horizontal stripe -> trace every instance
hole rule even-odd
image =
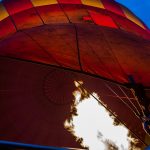
[[[81,0],[82,2],[82,4],[86,5],[100,8],[104,9],[105,8],[101,1],[99,0]]]
[[[35,6],[42,6],[46,5],[57,4],[58,3],[57,0],[31,0],[32,4]]]
[[[102,26],[115,27],[116,29],[116,23],[120,28],[120,29],[137,34],[146,38],[148,37],[149,32],[142,22],[133,14],[127,9],[112,2],[113,3],[106,3],[106,0],[69,0],[26,0],[16,1],[12,2],[12,0],[3,1],[3,3],[0,3],[0,21],[4,20],[11,15],[13,22],[11,23],[16,25],[18,29],[30,28],[31,27],[38,26],[43,24],[41,20],[42,19],[45,24],[58,23],[68,23],[68,19],[66,17],[59,4],[57,3],[61,3],[61,6],[64,10],[68,16],[71,22],[76,23],[91,23],[94,21],[98,25]],[[97,14],[91,17],[94,18],[93,20],[89,15],[90,10],[96,11],[94,12]],[[98,18],[100,12],[104,15],[107,11],[109,15],[105,17],[107,18],[99,17]],[[3,31],[5,32],[1,32],[1,35],[8,32]],[[37,12],[33,7],[32,6],[36,7]],[[30,9],[34,9],[31,12]],[[82,4],[79,5],[80,1]],[[121,12],[120,10],[121,7]],[[122,14],[123,11],[123,16]],[[117,16],[119,17],[114,17]],[[108,24],[106,23],[109,22]]]

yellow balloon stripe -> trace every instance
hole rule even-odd
[[[36,7],[39,6],[49,5],[53,4],[57,4],[58,3],[57,0],[31,0],[33,5]]]
[[[89,6],[91,6],[99,8],[105,9],[104,5],[103,4],[100,0],[81,0],[82,4]]]
[[[1,21],[9,16],[8,12],[7,11],[3,5],[4,4],[0,3],[0,21]]]
[[[142,28],[145,29],[145,28],[142,22],[133,14],[128,10],[126,8],[122,7],[122,9],[125,15],[128,19],[136,24]]]

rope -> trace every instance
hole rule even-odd
[[[119,88],[128,100],[137,112],[140,117],[140,113],[137,108],[127,95],[121,87],[121,86],[118,85]]]
[[[139,102],[138,98],[137,98],[133,89],[130,89],[132,93],[135,98],[135,99],[137,102],[142,112],[142,115],[145,116],[145,114],[141,105]]]
[[[109,86],[106,84],[104,85],[117,96],[118,96],[119,99],[132,111],[135,115],[135,116],[141,120],[141,119],[137,113],[132,109],[132,107],[121,98],[120,98],[116,92]]]

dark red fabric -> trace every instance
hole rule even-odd
[[[86,89],[92,93],[96,92],[102,100],[112,111],[116,113],[121,120],[126,123],[128,127],[144,139],[145,133],[143,132],[140,120],[120,101],[119,96],[128,102],[126,95],[133,100],[133,103],[137,102],[129,89],[123,88],[126,94],[124,94],[119,89],[118,85],[100,79],[101,77],[106,79],[125,84],[129,82],[128,75],[132,75],[136,83],[139,83],[150,87],[150,73],[149,69],[150,63],[149,59],[150,41],[143,38],[144,37],[150,39],[150,35],[149,31],[144,30],[122,16],[118,7],[113,4],[105,6],[108,10],[80,5],[81,1],[71,0],[60,0],[58,5],[41,6],[34,8],[29,0],[4,0],[3,3],[11,16],[5,19],[0,22],[0,140],[8,140],[27,143],[68,147],[80,147],[71,134],[64,129],[64,120],[68,118],[73,97],[72,93],[75,89],[73,80],[83,81]],[[106,84],[112,88],[118,95],[114,94],[106,85]],[[146,94],[149,95],[150,91],[146,89]],[[18,30],[16,33],[15,24]],[[118,30],[117,26],[121,27]]]
[[[76,24],[76,31],[74,25],[69,24],[67,25],[55,25],[43,26],[30,29],[16,34],[12,37],[0,42],[0,55],[3,55],[18,58],[49,64],[66,67],[71,69],[80,70],[80,64],[84,72],[90,73],[110,79],[123,83],[128,83],[128,75],[132,75],[137,83],[141,83],[145,86],[149,86],[150,82],[149,78],[150,74],[148,66],[149,66],[149,56],[148,54],[150,45],[148,41],[130,34],[111,28],[100,27],[95,25],[85,24]]]
[[[20,58],[37,62],[48,63],[48,62],[54,64],[58,64],[50,57],[49,56],[47,52],[43,51],[43,49],[39,47],[40,46],[35,43],[28,35],[23,33],[24,32],[21,32],[13,36],[13,38],[10,38],[2,42],[5,48],[0,47],[0,54],[4,56],[9,56],[11,57]]]
[[[72,93],[74,89],[73,79],[68,73],[67,76],[70,79],[62,80],[63,72],[59,71],[59,74],[56,76],[55,72],[58,70],[40,65],[35,65],[37,64],[23,62],[21,63],[8,59],[7,60],[0,58],[0,84],[0,89],[1,93],[0,118],[1,121],[0,126],[0,140],[17,141],[17,142],[46,145],[61,147],[75,147],[79,148],[81,147],[78,142],[76,142],[74,138],[64,127],[64,123],[65,119],[69,117],[70,111],[70,105],[73,99]],[[60,94],[55,94],[52,100],[48,99],[44,92],[44,84],[48,82],[46,77],[51,77],[52,83],[48,88],[52,90],[56,91]],[[66,104],[59,104],[52,102],[58,99],[59,101],[67,99],[70,102]],[[61,88],[67,81],[70,85],[70,89]],[[54,85],[55,81],[54,78],[57,78],[57,83],[60,89],[56,89]],[[62,97],[61,93],[68,93],[65,97]],[[66,97],[68,95],[71,97]]]
[[[115,59],[112,53],[108,44],[105,39],[103,32],[99,27],[93,27],[89,26],[88,28],[84,28],[83,26],[78,26],[80,51],[81,63],[84,71],[87,72],[93,73],[93,74],[105,76],[107,78],[117,81],[126,82],[126,78],[125,78],[123,73]]]
[[[5,140],[36,144],[55,146],[70,147],[76,147],[78,150],[80,147],[79,143],[74,140],[73,136],[63,127],[65,119],[69,117],[70,113],[70,105],[73,101],[73,97],[72,92],[76,89],[73,82],[75,80],[82,80],[84,84],[83,85],[86,89],[92,93],[95,92],[99,95],[100,98],[107,106],[110,109],[118,115],[117,117],[121,119],[130,129],[139,135],[143,140],[145,134],[142,128],[141,121],[135,117],[135,116],[121,101],[115,94],[106,87],[106,84],[110,86],[114,91],[128,103],[128,101],[124,94],[119,90],[118,86],[109,82],[105,82],[100,79],[77,73],[48,66],[6,58],[0,57],[0,90],[1,94],[0,117],[1,122],[0,125],[0,140]],[[133,99],[133,95],[129,89],[123,88],[127,95],[135,102],[135,99]],[[45,94],[45,86],[48,91],[53,93],[55,95],[51,95],[52,93],[48,95]],[[70,103],[63,103],[67,101]]]
[[[40,62],[48,64],[53,64],[70,68],[79,69],[78,54],[76,42],[75,30],[73,25],[61,25],[63,26],[57,25],[59,26],[53,25],[55,26],[47,26],[49,27],[44,26],[31,29],[30,30],[18,33],[8,40],[2,41],[2,46],[0,43],[0,55],[3,55],[12,57],[25,59],[33,61]]]

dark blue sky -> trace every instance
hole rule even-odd
[[[122,4],[128,8],[137,16],[150,28],[150,0],[115,0],[118,2]],[[3,0],[0,0],[1,1]]]

